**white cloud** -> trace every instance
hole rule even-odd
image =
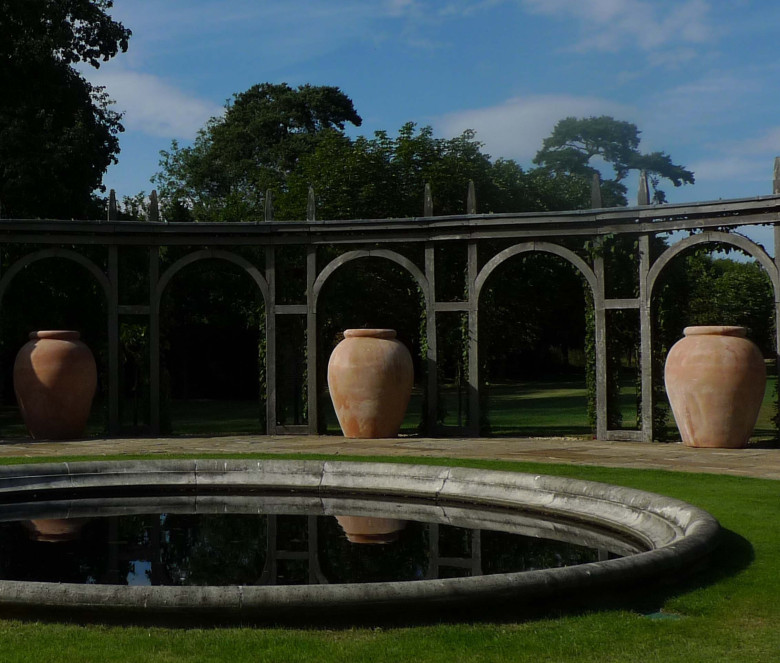
[[[734,143],[727,147],[733,153],[746,156],[759,156],[776,155],[780,154],[780,127],[776,126],[764,130],[759,136]]]
[[[549,136],[558,121],[569,116],[581,117],[612,115],[623,119],[634,111],[629,107],[610,101],[593,97],[581,97],[565,95],[538,95],[510,99],[496,106],[462,111],[447,114],[435,123],[438,130],[446,136],[456,136],[466,129],[474,129],[477,133],[477,139],[485,144],[485,151],[493,157],[512,158],[524,164],[530,163],[537,151],[541,148],[543,139]]]
[[[126,71],[110,72],[103,68],[88,75],[93,84],[105,86],[108,94],[116,102],[115,109],[124,113],[123,123],[128,130],[139,131],[150,135],[171,138],[191,139],[195,137],[197,130],[203,127],[208,119],[221,114],[224,109],[212,102],[189,95],[155,76],[148,74]]]
[[[697,177],[697,181],[726,184],[739,182],[759,185],[756,189],[756,195],[770,193],[773,161],[775,157],[780,155],[780,125],[763,130],[760,134],[737,141],[727,141],[710,146],[710,154],[691,165]]]
[[[710,6],[706,0],[665,1],[633,0],[521,0],[522,5],[531,13],[565,19],[574,19],[580,23],[581,39],[574,47],[579,50],[617,51],[626,47],[637,46],[646,52],[670,46],[676,48],[681,45],[704,44],[713,36],[713,30],[708,17]]]

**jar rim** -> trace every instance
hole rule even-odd
[[[717,325],[707,326],[694,326],[686,327],[683,331],[684,336],[703,335],[713,335],[737,337],[746,337],[747,333],[747,328],[743,326],[715,326]]]
[[[42,330],[38,331],[29,332],[29,340],[44,339],[67,340],[75,341],[80,339],[80,332],[72,330]]]
[[[369,337],[383,339],[392,339],[396,338],[397,334],[396,330],[390,329],[348,329],[344,331],[344,338]]]

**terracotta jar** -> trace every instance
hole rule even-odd
[[[413,365],[409,351],[396,337],[396,331],[388,329],[349,329],[344,332],[344,339],[332,352],[328,367],[328,386],[340,426],[345,436],[349,438],[387,438],[396,436],[403,421],[413,386]]]
[[[30,333],[30,341],[21,348],[16,358],[13,375],[15,393],[25,423],[33,439],[71,439],[83,436],[97,384],[97,374],[95,360],[89,348],[79,340],[80,334],[75,331],[39,331]]]
[[[406,525],[406,521],[401,519],[364,516],[335,516],[350,543],[365,544],[384,544],[396,541]]]
[[[685,336],[672,347],[667,358],[665,370],[666,389],[684,445],[695,447],[740,448],[746,446],[755,426],[765,391],[766,371],[764,360],[757,346],[747,339],[745,327],[721,326],[695,326],[684,329]]]

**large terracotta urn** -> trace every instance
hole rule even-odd
[[[407,522],[401,519],[367,516],[350,516],[343,515],[335,517],[350,543],[363,544],[385,544],[397,541]]]
[[[695,326],[684,328],[685,336],[672,347],[668,355],[665,368],[665,382],[674,417],[685,445],[695,447],[739,448],[746,446],[755,426],[764,394],[766,379],[766,368],[761,352],[746,336],[746,328],[731,326]]]
[[[13,370],[14,388],[21,413],[30,434],[35,439],[70,439],[83,436],[97,384],[97,374],[95,360],[89,348],[81,341],[79,331],[33,331],[29,336],[30,340],[21,349],[17,355]]]
[[[344,338],[332,352],[328,367],[328,386],[339,423],[345,436],[349,438],[387,438],[396,436],[402,424],[412,391],[414,375],[411,355],[405,346],[397,340],[395,329],[349,329],[344,332]]]

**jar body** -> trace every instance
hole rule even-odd
[[[746,446],[755,426],[765,391],[766,371],[764,360],[757,346],[747,339],[745,328],[721,326],[688,327],[684,331],[685,337],[676,343],[668,354],[665,370],[665,384],[672,410],[684,444],[694,447],[740,448]]]
[[[79,333],[74,331],[40,331],[30,333],[30,339],[20,350],[15,360],[13,376],[15,393],[24,421],[33,439],[69,439],[81,437],[85,430],[97,384],[97,372],[94,358],[90,350],[79,338]]]
[[[395,330],[377,329],[358,329],[344,331],[345,337],[332,352],[328,366],[328,383],[330,394],[339,423],[345,436],[351,438],[387,438],[396,436],[402,424],[410,398],[414,379],[411,355],[405,346],[395,338]]]

